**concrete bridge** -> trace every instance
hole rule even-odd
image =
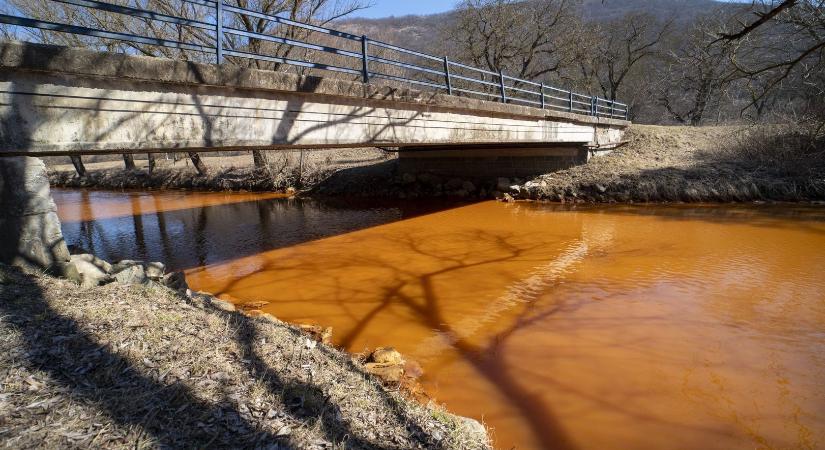
[[[31,156],[184,151],[203,152],[226,150],[270,150],[376,146],[399,148],[403,168],[438,171],[465,170],[477,175],[509,174],[550,170],[586,161],[594,149],[608,149],[619,142],[629,121],[577,114],[387,86],[242,68],[33,44],[12,42],[0,44],[0,156]]]

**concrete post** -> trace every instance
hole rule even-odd
[[[74,155],[70,157],[71,161],[76,170],[79,177],[85,177],[87,173],[85,166],[80,155]]]
[[[62,264],[69,262],[69,252],[63,237],[60,223],[56,211],[56,206],[50,194],[49,182],[44,163],[40,159],[31,157],[0,157],[0,237],[0,262],[17,266],[31,272],[50,270],[60,274]]]
[[[134,160],[134,156],[131,154],[122,154],[126,170],[135,170],[136,166]]]

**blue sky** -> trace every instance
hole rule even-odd
[[[419,15],[436,13],[448,11],[454,8],[458,0],[372,0],[370,1],[374,6],[364,10],[356,12],[351,16],[358,17],[363,17],[376,18],[394,16],[401,16],[413,14]]]

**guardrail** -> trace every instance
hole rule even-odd
[[[501,71],[496,72],[474,67],[439,57],[344,32],[263,13],[227,4],[222,0],[177,0],[203,9],[201,13],[206,20],[181,17],[94,0],[51,0],[55,2],[176,26],[178,39],[161,38],[1,14],[0,23],[22,27],[178,49],[215,55],[215,62],[222,65],[228,58],[253,60],[258,63],[285,64],[308,69],[350,74],[366,83],[375,78],[445,91],[451,95],[460,94],[560,111],[612,118],[628,119],[628,108],[626,104],[509,76]],[[262,21],[293,30],[288,36],[303,33],[307,40],[245,30],[225,23],[230,15]],[[199,42],[185,42],[182,35],[196,36],[191,30],[205,30]],[[278,52],[278,47],[303,50],[304,58],[289,57],[291,52]],[[265,43],[275,44],[275,54],[267,54],[256,51]],[[317,34],[323,42],[309,42],[309,36]],[[393,60],[387,54],[398,55]],[[401,61],[411,57],[414,61]]]

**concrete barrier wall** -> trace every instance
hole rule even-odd
[[[406,146],[420,144],[521,143],[553,142],[592,143],[598,138],[617,139],[629,122],[598,118],[397,88],[225,66],[204,65],[178,61],[18,43],[0,43],[0,155],[24,154],[29,155],[138,151],[166,151],[176,149],[220,150],[238,148],[273,148],[371,146]]]

